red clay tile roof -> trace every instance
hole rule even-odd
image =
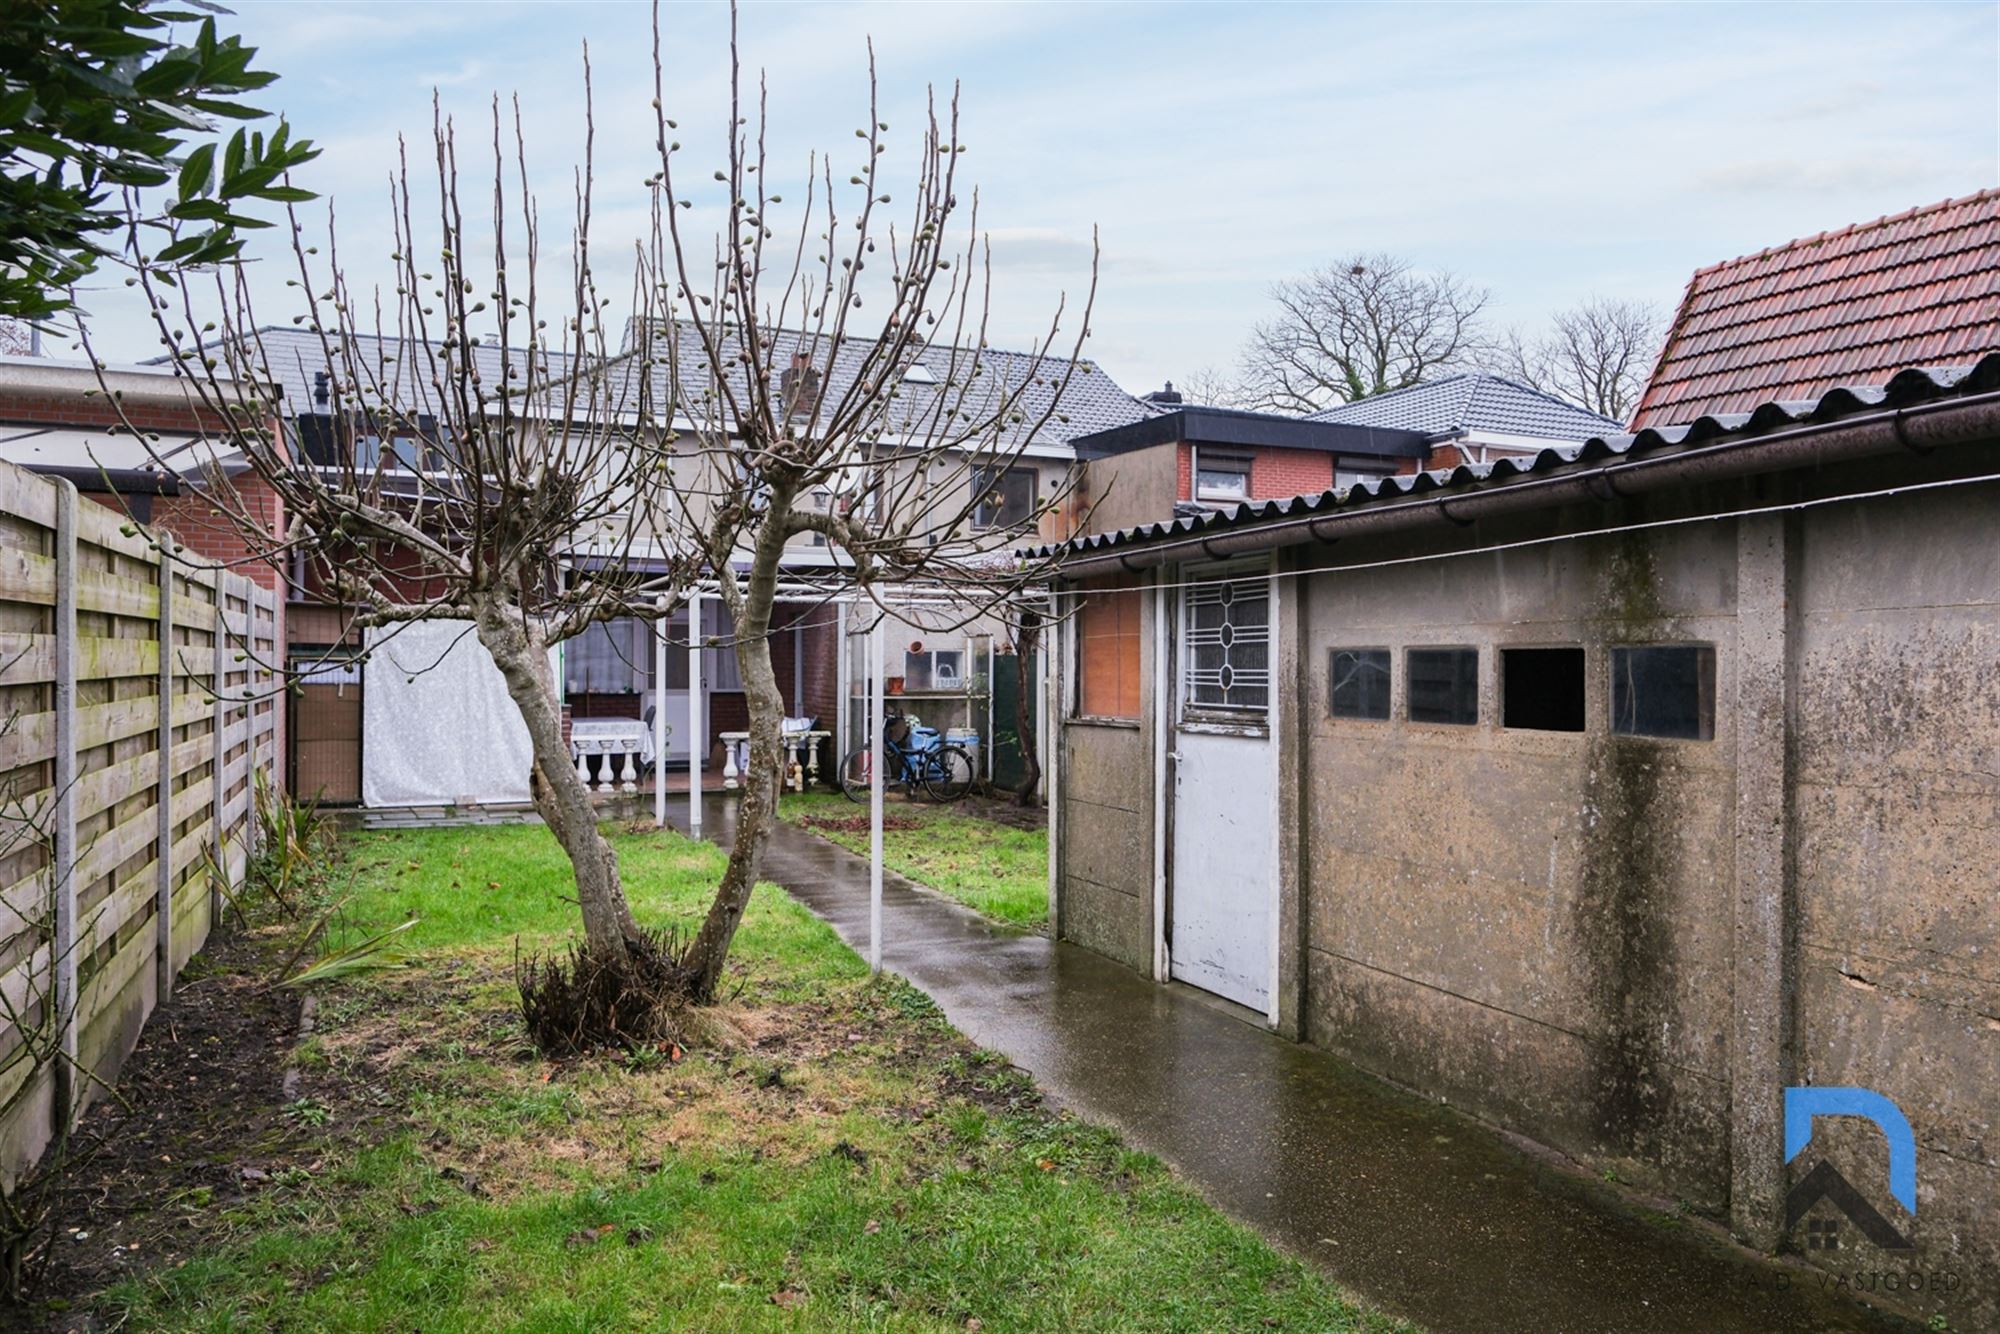
[[[1748,412],[1769,400],[1811,400],[1837,385],[1881,380],[1900,368],[1971,362],[2000,347],[2000,188],[1801,240],[1697,271],[1688,286],[1661,358],[1632,423],[1633,430],[1690,422],[1701,416]]]

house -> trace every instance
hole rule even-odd
[[[1948,1318],[1981,1328],[2000,1316],[2000,1171],[1989,1148],[2000,1094],[2000,915],[1993,911],[1992,867],[2000,863],[2000,543],[2000,355],[1679,427],[1667,427],[1081,537],[1037,552],[1060,558],[1050,893],[1056,932],[1157,978],[1214,993],[1254,1021],[1713,1217],[1766,1248],[1782,1242],[1787,1187],[1826,1154],[1913,1240],[1909,1266],[1964,1274],[1982,1292]],[[1788,1168],[1782,1091],[1795,1085],[1865,1086],[1902,1108],[1923,1146],[1914,1218],[1883,1193],[1879,1142],[1862,1126],[1826,1125]]]
[[[2000,189],[1989,190],[1810,237],[1699,270],[1692,276],[1631,429],[1747,413],[1766,401],[1813,401],[1839,385],[1882,381],[1901,367],[1964,364],[2000,346]]]
[[[170,369],[153,364],[111,365],[100,371],[85,363],[38,357],[0,356],[0,460],[74,483],[82,497],[170,534],[185,550],[185,559],[222,565],[274,594],[284,585],[283,571],[249,547],[228,512],[244,509],[274,527],[282,527],[282,503],[251,471],[240,453],[219,442],[223,425]],[[280,710],[278,752],[283,755],[290,733]],[[284,641],[283,599],[278,604],[278,639]]]
[[[1080,502],[1083,531],[1106,531],[1151,522],[1169,522],[1177,515],[1318,491],[1420,464],[1426,453],[1425,437],[1414,431],[1324,423],[1283,415],[1184,404],[1153,394],[1154,414],[1081,436],[1071,442],[1082,469]]]
[[[1310,421],[1418,432],[1425,436],[1429,449],[1421,465],[1405,471],[1494,462],[1501,458],[1530,456],[1546,448],[1571,444],[1620,430],[1622,425],[1546,392],[1496,374],[1468,370],[1329,407],[1308,417]]]
[[[908,488],[942,513],[958,513],[976,490],[987,498],[971,514],[974,529],[1068,536],[1075,512],[1061,503],[1075,458],[1069,437],[1141,418],[1154,409],[1123,391],[1096,365],[1081,362],[1063,385],[1060,362],[1030,354],[935,345],[914,348],[886,411],[871,463],[895,474],[906,445],[945,412],[979,416],[978,395],[1021,390],[1016,417],[936,481]],[[448,804],[463,792],[425,776],[434,743],[423,728],[368,721],[385,706],[369,692],[411,694],[423,685],[404,670],[366,670],[367,644],[329,590],[324,571],[302,567],[292,572],[291,654],[304,683],[297,700],[302,750],[293,756],[301,788],[340,802],[364,800],[370,772],[397,773],[396,804]],[[712,595],[699,601],[700,696],[692,697],[691,612],[684,608],[669,622],[665,677],[657,681],[652,626],[636,618],[604,621],[563,646],[557,675],[570,719],[641,719],[657,708],[669,719],[667,763],[697,762],[720,774],[723,736],[748,726],[725,609]],[[392,475],[419,466],[437,426],[421,418],[389,430],[335,419],[330,379],[380,378],[383,398],[417,398],[426,345],[366,336],[350,339],[355,366],[328,367],[324,342],[303,330],[277,327],[256,330],[258,361],[284,389],[288,432],[306,457],[331,467],[355,458]],[[786,594],[777,609],[772,656],[788,716],[816,717],[834,736],[833,755],[858,744],[861,646],[845,634],[845,616],[832,595],[845,583],[845,559],[815,535],[800,535],[788,549]],[[922,700],[928,721],[990,735],[996,711],[991,682],[1033,678],[1012,656],[1007,628],[995,616],[969,618],[961,605],[913,595],[894,610],[892,681],[911,704]],[[687,418],[652,424],[647,413],[665,365],[705,365],[694,331],[632,320],[617,354],[579,368],[552,356],[550,368],[593,378],[595,411],[615,416],[615,429],[637,435],[679,433],[676,459],[702,467],[694,437],[718,425]],[[641,574],[665,569],[659,526],[701,522],[702,514],[655,516],[632,508],[574,535],[566,558],[576,570],[610,558]],[[804,405],[845,395],[863,363],[859,345],[831,354],[816,341],[782,331],[773,336],[787,400]],[[477,348],[484,383],[505,383],[498,349]],[[842,497],[815,495],[818,506],[846,503]],[[968,387],[968,368],[976,359],[979,379]]]
[[[1142,397],[1154,413],[1071,441],[1083,470],[1083,532],[1111,531],[1244,504],[1338,489],[1385,476],[1524,455],[1619,430],[1619,424],[1525,385],[1486,373],[1463,373],[1336,406],[1305,417],[1186,404],[1171,385]]]

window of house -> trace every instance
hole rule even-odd
[[[1251,462],[1244,457],[1203,453],[1197,459],[1196,500],[1237,503],[1248,500],[1251,495]]]
[[[1330,710],[1333,717],[1363,720],[1388,720],[1390,715],[1391,655],[1388,649],[1334,649],[1330,656],[1329,690]]]
[[[1715,651],[1710,645],[1662,645],[1612,649],[1612,730],[1616,734],[1703,740],[1713,738],[1715,701]]]
[[[1006,529],[1024,526],[1033,517],[1037,472],[1030,468],[999,468],[978,467],[973,470],[972,483],[978,497],[973,514],[973,527],[983,529]]]
[[[1140,715],[1140,595],[1133,578],[1126,577],[1085,586],[1081,589],[1074,623],[1077,646],[1077,714],[1086,717],[1136,720]]]
[[[965,685],[963,649],[922,649],[906,651],[904,655],[904,687],[906,691],[929,690],[959,690]]]
[[[1406,687],[1406,716],[1410,722],[1473,726],[1478,720],[1478,649],[1469,647],[1407,649],[1405,663]]]
[[[413,472],[443,466],[444,458],[436,421],[426,413],[411,419],[380,416],[374,413],[361,413],[349,418],[326,413],[303,413],[296,419],[302,453],[312,462],[323,467],[352,467],[358,472],[372,473],[380,468]]]
[[[1183,695],[1186,704],[1198,708],[1262,712],[1268,706],[1270,679],[1270,631],[1269,584],[1264,574],[1247,577],[1206,579],[1190,584],[1183,591],[1183,633],[1185,637]]]
[[[588,693],[634,694],[649,689],[654,650],[651,624],[634,617],[594,623],[563,645],[563,662],[567,693],[573,696]]]
[[[1585,730],[1585,651],[1580,647],[1558,648],[1508,648],[1500,651],[1502,726],[1507,728],[1579,733]]]

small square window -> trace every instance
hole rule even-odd
[[[1478,649],[1468,647],[1406,650],[1406,715],[1411,722],[1474,726],[1478,720]]]
[[[972,483],[976,498],[971,525],[980,530],[1022,528],[1033,519],[1036,501],[1035,490],[1037,474],[1033,468],[998,468],[978,467],[973,470]]]
[[[1226,460],[1204,460],[1198,470],[1196,480],[1197,500],[1235,502],[1245,501],[1251,496],[1249,463]]]
[[[1329,684],[1330,711],[1333,717],[1366,720],[1387,720],[1390,716],[1390,690],[1391,656],[1387,649],[1336,649],[1331,652]]]
[[[1612,730],[1616,734],[1702,740],[1713,738],[1715,697],[1715,652],[1711,646],[1671,645],[1612,649]]]
[[[1579,733],[1585,731],[1585,653],[1581,647],[1564,648],[1510,648],[1501,650],[1502,724],[1503,728]]]

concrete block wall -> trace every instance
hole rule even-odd
[[[1992,483],[1821,505],[1818,500],[1882,486],[1883,460],[1484,523],[1470,529],[1294,549],[1286,562],[1315,569],[1281,584],[1288,678],[1280,820],[1288,822],[1279,1027],[1377,1073],[1710,1215],[1758,1247],[1797,1249],[1784,1224],[1785,1193],[1821,1158],[1835,1162],[1913,1241],[1913,1251],[1806,1251],[1803,1258],[1849,1277],[1859,1268],[1930,1276],[1889,1296],[1956,1329],[2000,1327],[2000,897],[2000,561]],[[1151,972],[1153,643],[1149,603],[1141,725],[1066,724],[1061,753],[1058,921],[1062,935]],[[1714,736],[1701,742],[1610,733],[1610,651],[1642,643],[1706,643],[1716,649]],[[1782,1154],[1784,1088],[1855,1085],[1885,1093],[1908,1115],[1918,1141],[1918,1211],[1912,1220],[1887,1197],[1884,1137],[1854,1118],[1821,1119],[1809,1151],[1788,1167]],[[1566,645],[1586,649],[1586,731],[1565,734],[1502,727],[1501,649]],[[1477,646],[1480,723],[1464,728],[1404,722],[1406,647]],[[1393,650],[1391,722],[1331,718],[1328,654],[1346,646]],[[1897,481],[1947,482],[1979,470],[1966,452],[1894,462]],[[1565,540],[1403,565],[1376,562],[1555,536]],[[1678,523],[1792,501],[1799,510]],[[1569,538],[1580,531],[1663,522],[1650,530]]]
[[[1934,1294],[1910,1300],[1966,1329],[2000,1326],[2000,922],[2000,553],[1990,487],[1985,495],[1936,491],[1817,511],[1799,526],[1792,776],[1797,955],[1791,1060],[1797,1083],[1867,1086],[1891,1097],[1911,1121],[1918,1148],[1917,1213],[1906,1229],[1921,1262],[1961,1274],[1960,1305]],[[1858,1184],[1886,1179],[1884,1138],[1865,1124],[1820,1122]]]
[[[1058,935],[1150,974],[1153,964],[1154,906],[1154,716],[1154,598],[1141,593],[1141,721],[1075,720],[1064,706],[1057,780],[1061,801],[1056,928]],[[1053,645],[1064,677],[1064,699],[1073,698],[1074,644],[1066,633]]]
[[[1733,531],[1698,526],[1657,538],[1612,538],[1306,581],[1301,694],[1305,719],[1305,1036],[1381,1074],[1716,1212],[1727,1206],[1730,842],[1735,760],[1731,717],[1720,708],[1713,741],[1674,741],[1609,735],[1609,648],[1620,643],[1704,642],[1717,646],[1719,697],[1733,688],[1735,545]],[[1532,732],[1501,727],[1501,649],[1561,645],[1586,648],[1586,732]],[[1403,721],[1408,647],[1473,646],[1480,652],[1478,725],[1452,726]],[[1332,649],[1389,648],[1395,663],[1390,722],[1333,719],[1326,691]]]

